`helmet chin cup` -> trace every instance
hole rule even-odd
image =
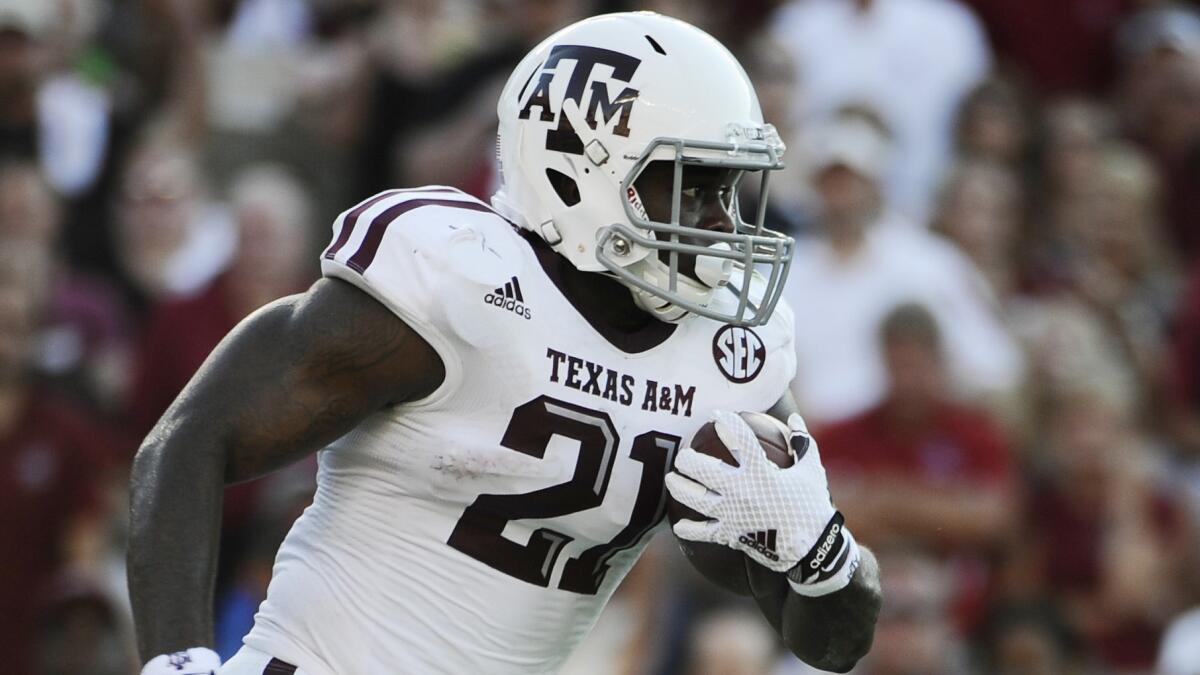
[[[695,272],[697,278],[711,289],[716,289],[728,283],[733,271],[733,260],[727,258],[701,254],[696,257]],[[707,247],[715,251],[733,252],[730,244],[723,242],[718,242]]]
[[[727,283],[733,268],[732,260],[713,259],[711,263],[701,263],[710,256],[698,255],[696,262],[697,272],[703,267],[712,284],[695,280],[683,274],[675,274],[673,288],[671,281],[673,275],[669,267],[653,254],[623,269],[628,273],[637,276],[646,284],[655,289],[669,289],[671,296],[635,285],[629,285],[636,303],[642,308],[664,321],[675,323],[691,313],[672,297],[694,305],[706,306],[710,303],[713,292],[720,286]],[[714,244],[711,248],[723,247],[728,251],[728,245]],[[618,274],[617,279],[626,281],[624,274]],[[723,268],[727,269],[723,277],[719,271]]]

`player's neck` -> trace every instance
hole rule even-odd
[[[535,235],[525,232],[525,238],[533,248],[543,268],[559,290],[590,324],[608,339],[626,351],[640,352],[664,341],[674,332],[676,326],[658,320],[637,305],[628,287],[613,278],[597,272],[584,272],[577,269],[564,257],[554,252],[545,242]]]
[[[637,305],[628,287],[613,278],[597,272],[582,272],[569,263],[565,258],[561,258],[562,262],[562,289],[577,306],[581,306],[614,327],[629,332],[641,330],[653,324],[661,323]]]

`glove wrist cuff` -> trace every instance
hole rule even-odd
[[[814,546],[786,575],[790,586],[795,593],[809,597],[823,596],[840,590],[849,584],[859,565],[861,555],[857,542],[844,524],[844,516],[836,511]]]
[[[141,675],[213,675],[221,666],[221,660],[218,654],[211,649],[204,647],[195,647],[167,654],[158,655],[147,662],[141,670]]]

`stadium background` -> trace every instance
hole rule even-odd
[[[336,212],[384,187],[447,183],[486,198],[493,183],[494,100],[510,68],[539,38],[581,16],[620,9],[655,9],[709,30],[741,58],[790,147],[788,173],[774,181],[771,221],[803,242],[788,294],[798,315],[799,399],[815,425],[836,495],[859,537],[879,553],[887,598],[873,653],[855,672],[866,674],[1014,673],[1200,673],[1200,14],[1194,5],[1152,0],[656,0],[0,0],[0,671],[16,675],[136,673],[123,572],[128,467],[137,443],[223,334],[256,306],[306,287],[318,275],[316,256]],[[697,580],[666,535],[657,538],[566,673],[739,674],[812,672],[783,654],[754,610]],[[274,549],[311,494],[314,465],[305,463],[228,492],[216,614],[220,652],[231,655],[264,593]]]

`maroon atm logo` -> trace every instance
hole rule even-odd
[[[546,61],[542,66],[530,95],[524,99],[529,81],[517,95],[524,103],[518,115],[519,119],[530,119],[533,107],[540,110],[540,122],[554,122],[557,116],[557,126],[547,131],[546,146],[548,150],[583,155],[583,143],[566,117],[553,107],[550,96],[551,84],[555,77],[567,76],[559,71],[561,61],[570,61],[574,63],[565,87],[564,98],[574,101],[584,113],[584,119],[591,129],[596,129],[599,123],[614,124],[613,134],[626,137],[630,135],[629,122],[631,111],[640,91],[620,84],[630,82],[641,61],[635,57],[607,49],[577,45],[558,45],[552,48]],[[598,74],[598,65],[612,70],[610,81],[593,78],[593,74]],[[621,88],[614,98],[609,88],[610,84]]]
[[[766,353],[764,344],[760,337],[751,329],[739,326],[726,325],[715,334],[713,341],[713,356],[718,368],[727,379],[736,383],[745,383],[754,379],[761,371],[765,363]]]

